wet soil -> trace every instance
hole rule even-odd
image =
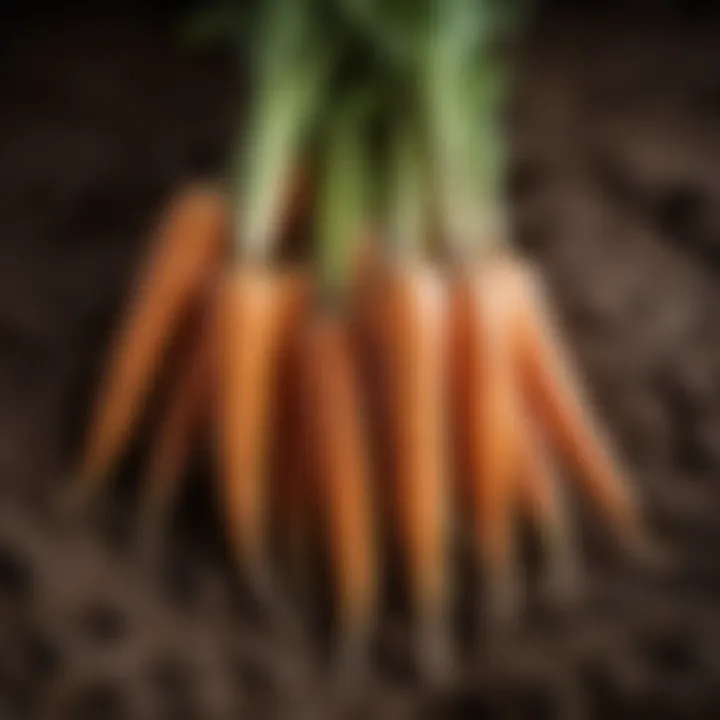
[[[174,188],[192,178],[220,176],[241,115],[235,58],[223,49],[195,52],[179,44],[168,14],[127,6],[15,18],[2,26],[0,76],[0,716],[18,718],[473,717],[718,717],[720,705],[720,337],[720,23],[699,11],[680,16],[660,4],[634,3],[632,11],[554,11],[543,14],[522,55],[520,96],[513,114],[515,162],[510,186],[519,245],[545,269],[567,335],[597,406],[626,458],[652,526],[673,561],[662,573],[623,563],[578,498],[586,562],[583,601],[555,612],[531,608],[521,625],[497,643],[481,643],[442,689],[419,684],[392,648],[383,655],[360,699],[344,701],[330,672],[309,659],[308,647],[243,604],[217,532],[204,472],[199,472],[172,533],[168,556],[151,569],[138,563],[130,531],[137,470],[130,460],[122,487],[93,518],[69,524],[57,509],[104,353],[158,210]]]

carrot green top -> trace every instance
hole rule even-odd
[[[342,301],[351,277],[353,252],[356,243],[360,241],[360,234],[368,212],[369,200],[368,196],[369,164],[367,156],[368,149],[366,139],[365,122],[372,105],[372,96],[360,90],[350,94],[330,119],[326,135],[326,150],[324,154],[315,229],[317,270],[321,297],[324,302],[334,304]]]
[[[290,178],[306,136],[319,113],[331,62],[331,43],[326,36],[324,28],[316,22],[312,0],[270,0],[263,5],[264,10],[259,19],[259,34],[251,58],[251,90],[248,125],[243,131],[235,165],[237,219],[236,224],[238,255],[251,261],[266,261],[276,242]]]
[[[503,187],[506,162],[506,142],[503,112],[509,88],[510,67],[499,46],[518,32],[525,17],[526,0],[338,0],[374,52],[383,58],[387,74],[393,73],[410,93],[414,125],[421,130],[421,142],[412,141],[419,158],[410,160],[407,143],[398,162],[404,176],[400,215],[408,219],[409,163],[414,164],[418,172],[425,172],[425,201],[436,214],[440,232],[451,254],[459,256],[482,249],[502,239],[505,233],[505,209]],[[392,110],[396,116],[408,113],[408,108],[397,103]],[[409,237],[409,231],[402,231],[403,239]]]
[[[311,133],[318,137],[325,174],[338,178],[322,190],[318,227],[323,283],[336,286],[345,263],[340,232],[327,229],[347,224],[340,218],[349,212],[350,196],[356,193],[355,150],[367,129],[347,130],[348,125],[367,125],[368,115],[350,121],[346,98],[363,87],[379,99],[386,131],[381,147],[383,172],[372,176],[370,195],[383,195],[392,249],[406,254],[415,250],[414,244],[430,232],[428,221],[436,222],[447,249],[456,257],[486,248],[506,236],[503,186],[506,162],[506,141],[503,111],[510,84],[510,66],[497,47],[518,33],[528,0],[266,0],[258,4],[261,12],[252,26],[250,66],[252,83],[247,126],[243,130],[233,171],[237,202],[237,250],[242,259],[267,262],[275,244],[291,173]],[[345,136],[354,134],[357,141],[350,142]]]
[[[509,86],[509,68],[506,60],[500,56],[498,44],[518,27],[517,2],[494,0],[435,0],[430,22],[417,51],[417,68],[421,107],[437,179],[440,221],[443,233],[452,253],[461,255],[473,250],[482,250],[504,237],[505,214],[503,187],[506,162],[506,142],[503,114]]]

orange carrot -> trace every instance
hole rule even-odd
[[[275,454],[274,495],[273,502],[283,558],[286,563],[296,590],[309,600],[308,575],[314,524],[318,518],[320,503],[318,480],[317,458],[313,458],[313,433],[307,419],[307,403],[311,403],[300,369],[304,360],[304,349],[299,339],[302,334],[307,335],[308,318],[302,318],[295,328],[292,322],[288,335],[288,349],[282,353],[281,387],[279,391],[277,417],[278,437],[283,438]],[[372,276],[374,262],[374,240],[369,232],[361,233],[352,263],[352,286],[365,290],[366,281]]]
[[[310,451],[310,431],[307,420],[306,392],[301,371],[302,354],[299,339],[307,320],[304,306],[298,308],[293,319],[288,320],[287,346],[281,349],[281,362],[279,386],[276,401],[276,440],[272,453],[274,461],[272,506],[277,530],[276,537],[278,541],[282,561],[286,566],[293,589],[301,595],[303,600],[309,600],[309,573],[310,547],[317,510],[317,484]]]
[[[519,480],[520,501],[537,530],[547,555],[548,571],[548,586],[554,595],[566,597],[577,588],[578,566],[569,520],[554,465],[544,438],[529,412],[524,408],[518,419],[520,424],[518,436],[521,469]]]
[[[400,267],[392,268],[379,289],[383,311],[377,313],[378,351],[383,393],[387,394],[387,428],[391,437],[389,450],[393,491],[393,506],[402,554],[409,574],[409,586],[424,645],[421,651],[423,661],[443,661],[446,616],[448,609],[448,510],[447,496],[449,473],[445,431],[446,412],[444,311],[445,301],[441,281],[431,268],[408,261]]]
[[[474,495],[472,477],[472,469],[471,450],[474,442],[472,409],[474,396],[472,392],[473,378],[471,371],[473,345],[471,341],[473,323],[474,305],[468,281],[465,279],[455,283],[450,294],[449,311],[449,380],[452,438],[454,487],[460,511],[471,506]]]
[[[519,465],[519,449],[517,441],[519,400],[513,358],[511,317],[516,293],[502,263],[492,258],[479,271],[459,278],[456,284],[456,302],[460,304],[459,316],[464,319],[465,384],[464,421],[468,426],[464,455],[470,475],[469,484],[476,551],[488,584],[489,606],[493,619],[505,621],[514,615],[519,597],[517,570],[515,554],[516,544],[515,522]]]
[[[352,657],[367,642],[372,623],[376,618],[378,573],[376,552],[369,447],[360,395],[359,376],[349,325],[339,315],[326,314],[312,318],[305,328],[301,339],[302,357],[302,375],[305,381],[314,465],[318,473],[318,486],[327,532],[336,587],[341,637]]]
[[[161,530],[171,506],[179,491],[183,474],[187,469],[186,464],[198,438],[202,424],[210,418],[214,404],[213,391],[214,379],[212,375],[214,364],[213,354],[216,349],[216,291],[213,287],[212,297],[208,297],[208,307],[201,317],[199,331],[187,351],[175,380],[173,391],[162,418],[148,467],[147,478],[143,487],[142,518],[141,525],[144,538]]]
[[[281,349],[293,316],[302,305],[307,289],[305,278],[299,275],[282,274],[267,268],[240,265],[224,281],[220,290],[218,339],[219,415],[219,459],[221,478],[221,491],[230,539],[240,565],[252,583],[266,583],[268,579],[265,563],[268,516],[268,479],[266,475],[270,434],[273,426],[272,410],[275,405]],[[268,588],[257,584],[254,590],[264,592]]]
[[[131,305],[112,349],[109,368],[97,398],[79,469],[80,495],[85,496],[98,487],[117,459],[130,437],[164,355],[181,322],[197,299],[207,279],[216,272],[227,247],[229,214],[224,196],[213,188],[193,186],[176,197],[161,222],[140,282],[133,292]]]
[[[523,289],[523,298],[519,308],[520,360],[534,412],[541,418],[548,433],[575,467],[578,477],[599,507],[611,520],[626,540],[641,543],[645,541],[632,490],[610,449],[610,443],[588,413],[589,404],[583,396],[577,376],[563,351],[556,324],[552,318],[538,278],[529,267],[514,260],[513,271]]]

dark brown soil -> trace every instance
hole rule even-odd
[[[330,673],[312,660],[308,648],[244,607],[215,533],[212,505],[202,484],[192,490],[201,508],[183,512],[172,537],[170,556],[153,573],[137,563],[128,529],[132,514],[133,464],[128,467],[126,488],[92,521],[69,525],[56,510],[93,384],[154,216],[172,189],[191,177],[220,174],[239,120],[238,81],[232,52],[195,53],[179,46],[165,16],[125,8],[0,22],[0,327],[0,718],[439,717],[719,717],[720,709],[720,332],[720,24],[701,14],[680,18],[651,3],[638,3],[634,13],[546,13],[525,49],[516,121],[516,165],[511,184],[519,241],[546,270],[567,334],[592,390],[592,397],[627,458],[653,528],[675,562],[664,573],[652,573],[620,561],[584,506],[577,509],[587,529],[585,593],[581,604],[553,613],[531,610],[520,628],[498,644],[482,643],[445,689],[423,687],[387,652],[358,702],[342,703]]]

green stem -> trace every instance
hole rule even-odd
[[[421,253],[425,239],[428,210],[424,205],[427,197],[426,174],[418,136],[411,124],[406,122],[399,125],[391,150],[391,175],[393,179],[391,193],[390,221],[391,249],[394,253],[405,259],[416,257]]]
[[[341,109],[333,120],[329,129],[323,174],[320,189],[316,233],[317,244],[318,280],[321,296],[325,302],[334,304],[342,301],[352,275],[353,250],[358,239],[367,206],[367,160],[363,129],[368,107],[366,95],[355,95]]]
[[[506,208],[503,195],[507,142],[502,115],[508,89],[508,67],[495,53],[494,43],[511,28],[508,12],[490,0],[446,0],[445,4],[438,6],[434,22],[428,33],[417,63],[418,80],[427,136],[437,180],[437,199],[442,233],[447,246],[456,259],[486,249],[503,241],[506,233]]]
[[[309,5],[298,0],[271,0],[264,26],[265,32],[258,47],[260,51],[252,63],[255,73],[248,129],[242,136],[235,161],[234,180],[236,187],[236,252],[242,259],[257,262],[266,261],[272,251],[284,220],[290,180],[307,134],[319,113],[319,107],[330,70],[332,51],[326,39],[320,37],[312,20],[299,12],[299,7]]]

